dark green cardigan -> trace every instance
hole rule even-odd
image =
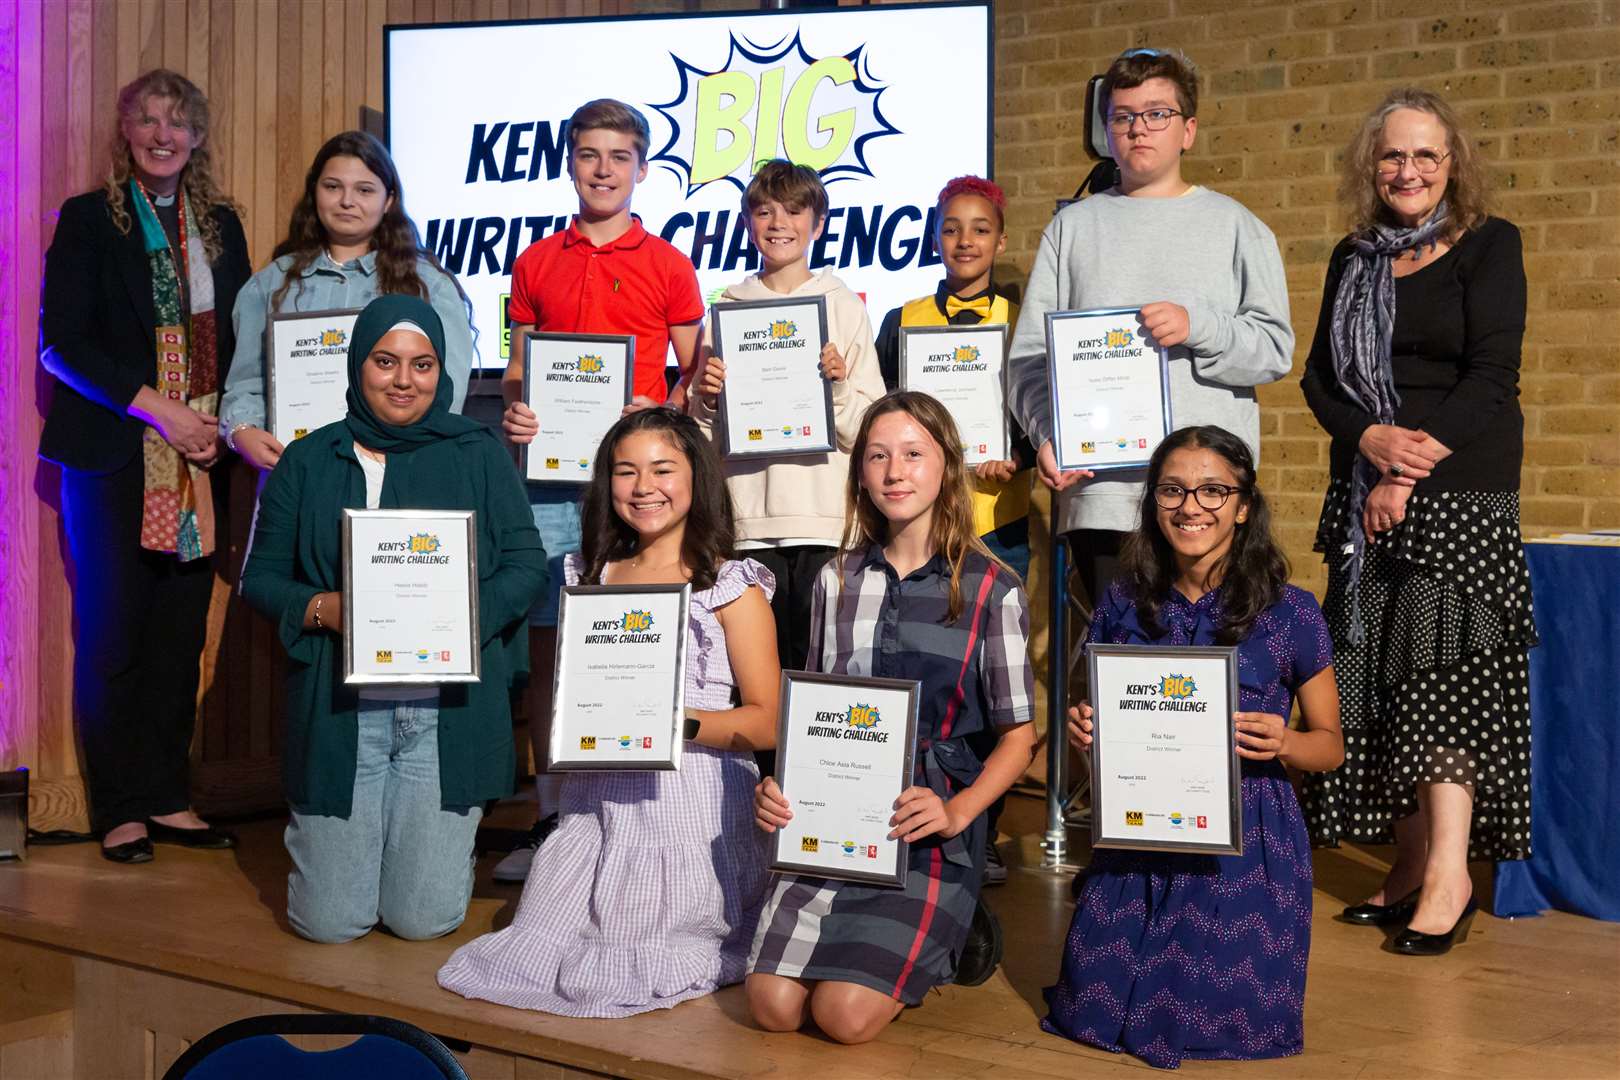
[[[350,814],[356,765],[358,688],[342,685],[341,635],[303,628],[304,612],[315,593],[341,589],[341,555],[331,523],[344,507],[365,508],[365,483],[349,427],[340,420],[288,445],[261,495],[250,555],[242,575],[242,592],[250,605],[276,622],[289,656],[284,772],[287,800],[302,813],[342,816]],[[482,681],[440,687],[438,736],[441,800],[444,808],[471,806],[512,793],[515,767],[508,688],[527,668],[527,612],[546,586],[546,560],[522,483],[507,453],[486,429],[435,442],[409,453],[388,455],[380,507],[398,508],[397,487],[433,490],[432,496],[415,495],[411,509],[471,509],[476,511]],[[409,482],[413,473],[422,478],[453,476],[457,482],[434,485]]]

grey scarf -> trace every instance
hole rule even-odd
[[[1431,247],[1449,230],[1448,206],[1442,201],[1428,221],[1412,229],[1376,224],[1370,230],[1353,235],[1332,308],[1330,334],[1333,366],[1339,387],[1352,402],[1384,424],[1393,424],[1400,399],[1394,385],[1391,345],[1396,314],[1393,262],[1402,253],[1421,247]],[[1359,645],[1366,639],[1359,604],[1359,583],[1367,541],[1361,518],[1369,492],[1381,477],[1378,469],[1360,454],[1353,464],[1344,551],[1351,606],[1350,644]]]

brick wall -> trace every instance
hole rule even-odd
[[[1327,257],[1344,230],[1335,192],[1339,157],[1355,125],[1391,86],[1410,82],[1447,94],[1494,168],[1497,212],[1522,229],[1530,294],[1520,393],[1527,427],[1521,503],[1527,537],[1620,523],[1620,0],[1429,1],[1416,6],[1392,0],[1279,3],[1268,0],[1000,0],[996,5],[996,173],[1010,201],[1007,277],[1027,270],[1056,198],[1069,196],[1092,164],[1082,144],[1085,82],[1129,46],[1175,47],[1187,53],[1202,70],[1199,135],[1186,163],[1187,175],[1243,202],[1276,232],[1287,269],[1297,346],[1292,377],[1260,389],[1263,435],[1261,481],[1273,501],[1298,582],[1321,589],[1326,575],[1310,548],[1327,474],[1328,440],[1306,407],[1297,382],[1315,325]]]

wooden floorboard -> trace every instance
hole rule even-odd
[[[843,1048],[813,1034],[772,1035],[751,1028],[740,987],[663,1011],[623,1020],[573,1020],[469,1001],[438,989],[433,974],[455,946],[511,920],[520,890],[487,879],[496,855],[484,856],[467,924],[448,939],[414,944],[378,932],[347,946],[316,946],[290,934],[283,914],[287,863],[277,820],[249,823],[237,852],[211,853],[160,847],[154,864],[124,868],[101,861],[92,845],[33,849],[27,863],[0,864],[0,935],[311,1008],[396,1015],[452,1039],[600,1073],[657,1077],[1073,1077],[1143,1075],[1144,1064],[1041,1033],[1041,990],[1055,975],[1070,912],[1067,878],[1040,872],[1033,829],[1039,805],[1026,799],[1003,824],[1026,833],[1003,845],[1014,865],[1009,884],[986,892],[1006,927],[1007,953],[1003,968],[982,988],[937,991],[867,1047]],[[1382,873],[1379,850],[1318,852],[1316,907],[1307,994],[1305,1055],[1266,1063],[1187,1062],[1184,1071],[1201,1076],[1405,1078],[1620,1077],[1620,926],[1561,914],[1508,922],[1480,914],[1468,943],[1439,959],[1406,958],[1385,951],[1383,933],[1334,920],[1343,902],[1359,897]]]

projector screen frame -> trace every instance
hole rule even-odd
[[[578,26],[592,24],[631,24],[660,21],[719,20],[731,26],[735,35],[744,36],[751,20],[799,16],[812,17],[847,16],[850,20],[865,15],[911,12],[981,11],[985,32],[984,59],[984,177],[995,179],[996,14],[993,0],[946,0],[940,3],[905,3],[855,7],[766,9],[741,11],[698,11],[547,18],[484,20],[456,20],[420,23],[388,23],[383,26],[383,70],[381,138],[391,155],[395,154],[393,83],[396,34],[464,29],[495,29],[510,27]],[[471,370],[474,383],[499,375],[507,363],[500,355],[500,336],[476,332],[479,354]],[[868,307],[874,326],[886,313]],[[924,192],[918,204],[929,207],[931,192]],[[413,215],[412,224],[425,244],[426,238]],[[484,349],[493,347],[492,359],[484,359]],[[932,245],[932,238],[924,234],[922,244]],[[649,232],[658,235],[659,229],[649,227]],[[695,266],[701,276],[704,268]],[[493,346],[485,343],[493,337]]]

